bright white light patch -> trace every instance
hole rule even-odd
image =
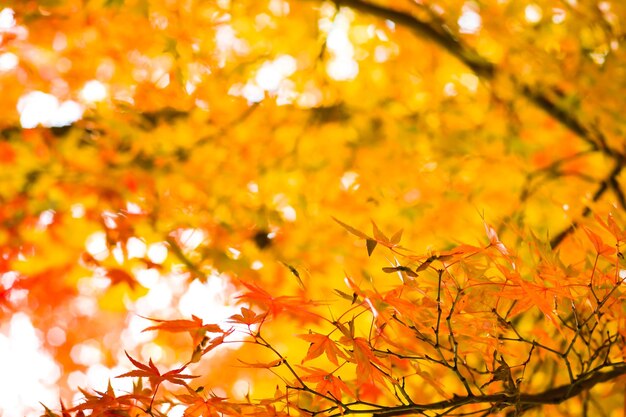
[[[22,127],[27,128],[33,128],[40,124],[47,125],[50,120],[50,115],[56,112],[59,106],[58,99],[52,95],[37,91],[36,91],[21,97],[18,102],[17,108],[21,115],[20,120]]]
[[[84,109],[80,104],[72,100],[68,100],[61,103],[56,114],[54,120],[53,118],[52,126],[63,126],[68,125],[78,120],[82,117]]]
[[[338,14],[334,20],[333,25],[328,34],[326,42],[327,49],[331,52],[332,56],[327,65],[326,70],[330,77],[338,81],[346,81],[354,79],[357,75],[359,71],[359,66],[354,57],[354,47],[348,36],[348,32],[350,28],[350,19],[344,14]]]
[[[231,299],[233,295],[234,290],[226,278],[218,275],[210,275],[206,283],[202,283],[197,280],[192,281],[187,290],[180,299],[179,304],[180,313],[184,316],[189,317],[193,314],[201,318],[206,322],[219,324],[228,319],[231,315],[236,314],[239,310]],[[231,326],[224,323],[225,328]]]
[[[251,390],[251,386],[250,381],[243,379],[241,379],[236,381],[233,385],[232,391],[235,397],[238,398],[242,399],[249,395]]]
[[[267,91],[275,91],[279,86],[283,78],[280,73],[275,70],[271,64],[265,63],[259,70],[256,75],[255,79],[257,84],[262,88]]]
[[[155,264],[160,264],[164,262],[167,257],[168,253],[168,249],[166,245],[160,242],[159,243],[155,243],[149,246],[147,253],[148,258]]]
[[[127,200],[126,208],[127,212],[131,214],[141,214],[142,212],[141,208],[138,204],[128,201]]]
[[[73,204],[70,209],[72,217],[75,218],[82,218],[85,214],[85,209],[83,205],[81,204]]]
[[[332,29],[329,33],[327,39],[327,48],[330,50],[339,54],[353,55],[355,49],[349,39],[347,31],[349,26],[347,24]]]
[[[350,58],[334,58],[329,61],[327,67],[327,71],[330,77],[338,81],[348,81],[354,79],[358,75],[359,69],[358,63],[354,60]]]
[[[114,258],[120,265],[123,264],[125,258],[124,256],[124,252],[121,247],[121,245],[118,241],[118,243],[111,251]]]
[[[46,337],[48,342],[53,346],[59,346],[65,343],[66,339],[66,333],[62,328],[58,327],[52,327],[47,333]]]
[[[167,417],[184,417],[185,411],[188,407],[184,405],[176,405],[170,409],[167,413]]]
[[[142,258],[146,255],[147,248],[146,244],[140,239],[135,237],[132,237],[127,240],[126,245],[126,249],[128,254],[128,258]]]
[[[80,94],[85,102],[92,103],[104,100],[107,96],[107,91],[106,86],[99,81],[95,80],[91,80],[85,84]]]
[[[0,71],[3,72],[7,72],[12,70],[17,67],[19,61],[17,56],[12,53],[8,52],[6,53],[0,54]]]
[[[193,250],[197,248],[205,239],[205,235],[203,231],[199,229],[186,229],[181,232],[180,236],[180,240],[181,244],[185,249],[189,250]]]
[[[12,9],[8,8],[4,8],[0,13],[0,30],[6,30],[10,29],[16,25],[16,22],[14,16],[14,12]]]
[[[542,18],[542,11],[540,7],[538,5],[534,4],[530,4],[526,6],[525,11],[525,20],[530,23],[534,24],[539,22]]]
[[[560,24],[564,22],[566,15],[565,10],[556,8],[554,8],[553,11],[552,22],[556,24]]]
[[[88,237],[86,242],[86,246],[87,252],[92,255],[95,259],[100,260],[104,260],[108,255],[108,248],[106,238],[106,234],[103,232],[96,232]]]
[[[241,95],[247,99],[249,103],[254,103],[262,101],[265,96],[263,89],[255,84],[248,82],[241,91]]]
[[[234,248],[231,247],[227,249],[230,254],[230,257],[234,259],[239,259],[239,258],[241,255],[241,251],[238,250]]]
[[[341,184],[341,189],[345,191],[352,190],[350,189],[356,190],[359,186],[356,182],[359,176],[356,172],[352,171],[346,171],[340,180]]]
[[[93,365],[101,362],[102,356],[99,343],[92,339],[86,341],[86,342],[74,345],[71,350],[70,355],[73,361],[78,364],[87,365]]]
[[[297,214],[295,209],[291,206],[287,205],[287,206],[281,208],[280,210],[282,213],[283,218],[287,221],[294,222],[297,218]]]
[[[172,289],[165,280],[158,280],[155,284],[151,286],[147,294],[136,301],[135,306],[137,313],[147,317],[152,317],[157,311],[160,312],[164,311],[172,305],[172,298],[173,294]]]
[[[463,6],[462,13],[457,22],[459,26],[461,33],[472,34],[476,33],[481,29],[482,20],[480,16],[473,6]]]
[[[37,225],[39,229],[44,229],[48,226],[53,223],[55,214],[54,210],[45,210],[40,214]]]
[[[273,92],[278,90],[285,78],[293,74],[297,68],[296,59],[289,55],[281,55],[274,60],[265,62],[257,72],[255,79],[257,85],[264,90]]]
[[[72,101],[68,101],[61,103],[55,96],[38,91],[34,91],[23,96],[18,101],[17,108],[20,115],[20,122],[23,128],[33,128],[40,124],[45,127],[59,127],[69,125],[82,117],[83,109],[78,103]]]
[[[476,92],[478,88],[479,83],[479,79],[473,74],[467,73],[465,73],[460,75],[459,80],[462,85],[466,87],[469,91],[474,92]]]
[[[9,271],[0,275],[0,284],[6,289],[7,289],[11,288],[19,276],[18,272],[13,271]]]
[[[155,286],[158,282],[160,277],[159,270],[152,268],[150,269],[142,269],[135,271],[135,275],[139,283],[146,288],[151,288]]]
[[[14,314],[10,321],[0,331],[0,383],[0,402],[3,415],[8,416],[18,416],[35,417],[41,415],[42,409],[40,402],[52,406],[58,403],[59,394],[58,389],[54,386],[60,375],[60,371],[50,355],[41,350],[41,340],[28,316],[19,312]]]
[[[251,182],[247,184],[247,189],[252,193],[258,193],[259,191],[259,187],[257,183]]]
[[[390,50],[387,48],[383,46],[377,46],[375,49],[374,56],[375,62],[379,63],[386,62],[390,57]]]
[[[457,94],[456,88],[454,84],[455,83],[448,82],[450,83],[446,83],[444,87],[444,94],[449,97],[452,96],[456,96]]]

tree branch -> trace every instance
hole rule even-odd
[[[624,167],[624,165],[621,158],[619,158],[613,170],[609,174],[599,185],[592,198],[592,202],[597,202],[610,187],[613,188],[618,200],[624,209],[626,206],[626,200],[618,183],[617,178]],[[575,221],[554,237],[550,242],[552,248],[556,248],[566,237],[575,231],[579,223]],[[586,205],[581,214],[581,217],[586,217],[591,213],[591,209]]]
[[[498,75],[507,75],[505,71],[497,67],[448,31],[435,29],[430,22],[423,21],[410,13],[397,10],[361,0],[333,0],[336,5],[348,7],[366,14],[389,20],[410,30],[418,36],[434,42],[463,63],[478,76],[485,80],[492,81]],[[556,101],[544,92],[540,92],[528,85],[518,80],[515,74],[508,74],[512,79],[517,87],[519,93],[537,107],[546,113],[591,146],[593,150],[598,150],[614,158],[621,156],[620,152],[609,146],[604,135],[596,129],[585,126],[575,115],[558,105]],[[554,96],[559,96],[559,91],[553,90]]]
[[[389,417],[419,413],[428,410],[439,410],[451,408],[457,408],[464,405],[485,403],[510,405],[525,410],[546,404],[559,404],[582,393],[601,383],[606,382],[626,374],[626,363],[614,364],[612,370],[605,372],[598,371],[588,375],[584,375],[572,383],[550,389],[540,393],[512,395],[503,393],[487,395],[455,397],[449,400],[426,404],[413,404],[387,408],[373,413],[373,417]]]

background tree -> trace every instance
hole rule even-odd
[[[624,408],[624,334],[622,270],[624,153],[622,24],[626,16],[622,2],[514,1],[481,2],[237,1],[9,1],[0,12],[1,138],[0,142],[1,306],[5,333],[15,335],[22,329],[56,359],[48,376],[37,370],[14,371],[6,385],[19,387],[23,376],[57,388],[71,414],[102,415],[124,408],[130,415],[301,414],[493,414],[608,415]],[[27,384],[21,386],[52,409],[59,408]],[[7,396],[6,414],[25,412]]]

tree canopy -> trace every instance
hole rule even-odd
[[[617,415],[625,406],[626,305],[624,287],[626,119],[625,3],[614,0],[488,0],[484,1],[316,0],[7,0],[0,13],[0,363],[7,371],[0,379],[0,400],[6,416],[195,416],[484,415]]]

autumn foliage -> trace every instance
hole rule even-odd
[[[626,7],[620,1],[514,1],[282,0],[242,1],[113,0],[6,1],[0,15],[0,364],[11,369],[0,377],[0,414],[54,417],[109,416],[401,416],[617,415],[626,408],[625,196],[624,192],[626,79],[623,47]],[[33,354],[46,358],[49,368],[28,369],[30,361],[9,345],[27,332]],[[4,394],[12,384],[22,391],[23,404]]]

